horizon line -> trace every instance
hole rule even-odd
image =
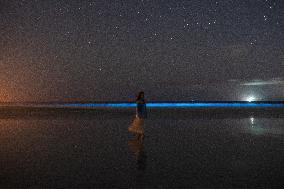
[[[284,101],[250,101],[252,102],[246,101],[193,101],[185,102],[163,101],[155,102],[146,102],[146,107],[284,107]],[[10,107],[14,107],[18,106],[23,107],[40,107],[53,108],[51,107],[58,108],[84,108],[107,107],[136,107],[136,103],[132,101],[133,102],[112,102],[107,102],[70,102],[49,102],[39,103],[35,102],[11,103],[0,103],[0,106],[4,106],[6,105]]]

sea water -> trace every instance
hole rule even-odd
[[[144,137],[140,138],[128,130],[135,119],[135,108],[70,109],[30,109],[20,108],[7,111],[2,109],[0,117],[0,185],[4,188],[159,188],[209,188],[213,186],[219,188],[242,187],[274,188],[282,186],[284,159],[283,161],[284,149],[284,114],[282,109],[263,110],[259,109],[231,109],[221,108],[207,109],[149,108],[148,118],[142,121],[135,121],[138,123],[139,131],[144,133]]]

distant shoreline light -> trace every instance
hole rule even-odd
[[[148,102],[150,103],[146,103],[147,107],[284,107],[284,102],[282,103],[277,103],[257,102],[175,102]],[[130,103],[132,102],[128,103],[66,103],[59,106],[66,107],[116,107],[136,107],[136,103]]]

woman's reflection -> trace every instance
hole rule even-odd
[[[134,135],[134,136],[135,137],[128,141],[128,144],[130,149],[133,153],[136,159],[137,163],[137,168],[140,170],[145,170],[146,166],[146,156],[144,150],[144,136],[145,138],[144,131],[144,127],[143,129],[144,122],[144,118],[139,116],[139,114],[136,114],[136,116],[128,129],[128,131]]]

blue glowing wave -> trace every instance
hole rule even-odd
[[[274,103],[270,102],[149,102],[145,105],[147,105],[147,107],[284,107],[284,102]],[[84,107],[88,108],[95,107],[136,107],[136,103],[129,103],[125,102],[127,103],[66,103],[60,106],[67,107]]]

